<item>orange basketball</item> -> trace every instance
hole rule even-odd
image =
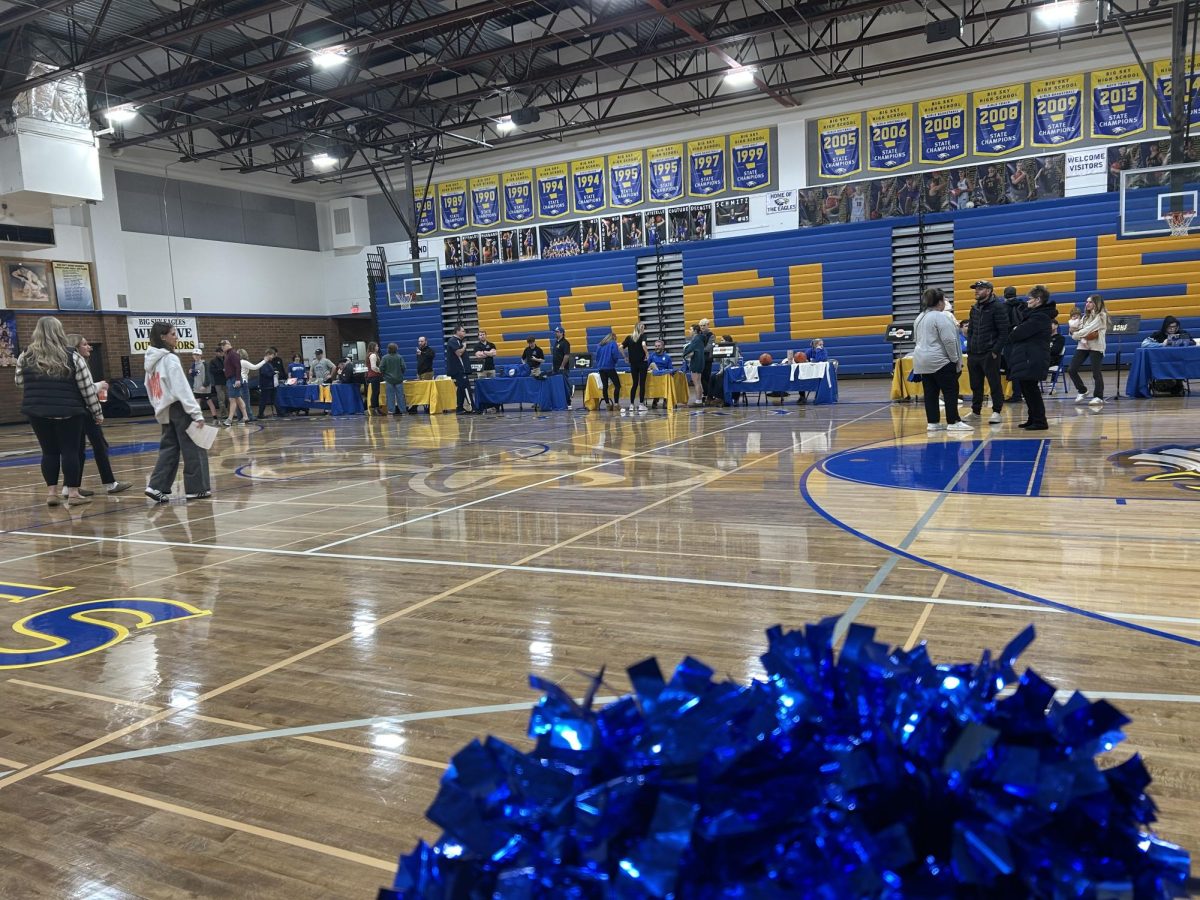
[[[803,363],[808,361],[807,356],[803,351],[795,351],[793,354],[793,362],[798,363]]]
[[[768,366],[773,363],[773,359],[770,353],[764,353],[760,356],[759,361],[760,365],[764,366]]]

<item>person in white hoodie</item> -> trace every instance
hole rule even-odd
[[[185,493],[188,500],[210,498],[211,494],[207,452],[195,443],[187,432],[194,423],[204,424],[203,412],[195,400],[190,383],[175,352],[177,334],[174,325],[157,321],[152,327],[145,357],[146,383],[157,421],[163,426],[158,458],[145,494],[157,503],[168,502],[178,469],[181,454],[183,459]]]
[[[929,433],[945,430],[953,432],[971,432],[970,426],[960,421],[957,409],[958,379],[964,364],[956,322],[945,313],[946,302],[943,291],[934,287],[924,291],[922,300],[923,310],[917,318],[914,327],[916,344],[913,356],[913,372],[919,375],[923,390]],[[947,426],[940,425],[939,394],[945,397]]]
[[[1083,318],[1073,316],[1069,321],[1069,335],[1078,342],[1067,373],[1077,389],[1076,404],[1088,401],[1086,387],[1078,371],[1084,363],[1089,363],[1092,371],[1094,394],[1090,402],[1093,406],[1103,406],[1104,382],[1102,372],[1103,359],[1106,349],[1106,337],[1108,318],[1104,301],[1098,293],[1087,297]]]

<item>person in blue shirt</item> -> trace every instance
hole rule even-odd
[[[611,412],[613,408],[613,400],[609,400],[609,383],[614,384],[614,396],[617,404],[620,405],[621,386],[617,366],[622,357],[616,339],[615,331],[611,331],[603,338],[595,353],[595,365],[599,372],[603,391],[603,401]]]
[[[829,359],[827,350],[825,349],[823,339],[818,338],[813,340],[807,354],[807,360],[810,362],[825,362]]]
[[[674,373],[675,369],[670,355],[666,350],[663,339],[655,340],[653,351],[648,356],[650,375],[669,375]],[[651,409],[658,409],[659,399],[651,398]],[[664,408],[669,405],[664,399]]]
[[[295,378],[298,384],[303,384],[306,379],[307,368],[302,361],[299,354],[295,354],[292,361],[287,368],[287,374],[289,379]]]
[[[961,351],[964,355],[967,351],[968,343],[968,336],[969,320],[964,319],[959,323],[960,345]]]

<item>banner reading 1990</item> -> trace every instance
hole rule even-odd
[[[422,236],[430,234],[437,230],[437,222],[435,202],[435,197],[431,194],[423,197],[418,197],[417,204],[417,233]]]
[[[920,125],[920,162],[937,164],[950,162],[965,157],[967,152],[966,135],[967,101],[966,93],[923,101],[917,105]]]
[[[609,187],[609,203],[616,208],[628,208],[640,204],[643,200],[643,151],[637,150],[613,154],[608,157]]]
[[[574,211],[581,213],[598,211],[605,207],[605,187],[604,156],[598,156],[571,162],[572,193],[574,200]]]
[[[769,129],[757,129],[729,135],[732,176],[731,188],[736,191],[747,191],[756,190],[768,184],[771,180],[770,135]]]
[[[543,218],[558,218],[569,212],[567,182],[568,168],[566,163],[537,167],[537,179],[538,207],[539,216]]]
[[[467,226],[467,183],[465,179],[440,183],[437,188],[440,210],[442,230],[447,231],[461,230]]]
[[[1160,127],[1170,127],[1172,96],[1172,72],[1170,59],[1153,63],[1153,74],[1158,100],[1156,104],[1156,124]],[[1193,56],[1185,76],[1185,84],[1187,88],[1188,106],[1188,114],[1187,119],[1190,124],[1200,124],[1200,56]]]
[[[687,147],[689,166],[689,194],[693,196],[709,196],[724,192],[726,185],[726,140],[724,136],[718,136],[688,142]]]
[[[504,202],[504,219],[510,223],[519,223],[529,221],[534,217],[533,200],[533,173],[531,168],[506,172],[502,176],[502,182]]]
[[[470,182],[471,204],[471,215],[472,225],[476,227],[484,227],[496,225],[500,220],[499,197],[499,179],[497,175],[491,175],[472,178]]]
[[[647,149],[647,156],[650,181],[649,190],[649,201],[657,203],[666,202],[681,198],[684,192],[683,183],[683,144],[671,144]]]
[[[1031,83],[1032,121],[1032,133],[1031,144],[1036,147],[1050,147],[1061,146],[1081,139],[1083,135],[1082,116],[1084,79],[1083,75],[1073,75],[1035,81]]]
[[[1023,109],[1025,90],[1024,84],[992,89],[976,91],[973,96],[975,136],[974,149],[976,154],[984,156],[1000,155],[1020,149],[1024,144]]]
[[[859,172],[861,165],[860,144],[861,116],[856,113],[818,119],[817,128],[820,152],[819,176],[829,178],[841,177]]]
[[[875,171],[893,171],[908,165],[912,162],[911,142],[912,120],[912,104],[899,104],[867,111],[868,151],[868,169]]]
[[[1092,136],[1103,138],[1123,137],[1143,131],[1147,126],[1145,95],[1146,84],[1139,66],[1133,64],[1091,72],[1092,114]]]

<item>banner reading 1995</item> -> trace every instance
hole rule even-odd
[[[609,203],[616,208],[628,208],[640,204],[643,200],[643,151],[637,150],[613,154],[608,157],[609,189]]]
[[[973,94],[974,127],[974,150],[977,155],[988,156],[1000,155],[1020,149],[1024,144],[1023,109],[1025,90],[1024,84],[977,91]]]
[[[441,183],[437,187],[442,229],[446,231],[454,231],[464,229],[467,225],[467,183],[465,179]]]
[[[432,193],[427,196],[419,196],[417,200],[417,233],[422,236],[430,234],[437,230],[437,221],[434,195]]]
[[[875,171],[894,171],[912,163],[911,141],[912,121],[912,104],[899,104],[867,111],[868,151],[868,169]]]
[[[500,220],[499,197],[499,177],[495,175],[472,178],[470,182],[471,204],[471,217],[472,225],[476,227],[484,227],[496,225]]]
[[[838,178],[860,172],[861,164],[860,144],[861,118],[859,113],[834,116],[818,119],[817,128],[820,152],[819,175],[826,178]]]
[[[965,157],[967,152],[966,134],[967,102],[966,93],[923,101],[918,104],[918,114],[920,125],[920,162],[936,164],[950,162]]]
[[[1081,139],[1083,135],[1082,119],[1084,75],[1058,77],[1035,81],[1031,83],[1032,121],[1031,145],[1037,147],[1048,147],[1061,146]]]
[[[531,220],[534,215],[532,195],[533,173],[531,168],[506,172],[502,176],[502,182],[504,202],[504,219],[510,223],[519,223]]]
[[[650,181],[649,188],[650,202],[661,203],[681,198],[684,192],[683,183],[683,144],[671,144],[663,146],[648,148],[647,155]]]
[[[605,185],[604,156],[598,156],[571,162],[572,193],[575,211],[581,213],[598,211],[605,207]]]
[[[723,192],[726,187],[726,137],[718,136],[688,142],[687,149],[689,164],[689,194],[693,196],[709,196]]]
[[[1153,63],[1153,74],[1158,100],[1156,104],[1156,124],[1160,127],[1170,127],[1172,96],[1172,71],[1170,59]],[[1187,121],[1191,124],[1200,124],[1200,56],[1193,56],[1189,67],[1185,74],[1185,85],[1187,89],[1188,111]]]
[[[558,218],[569,212],[567,182],[568,168],[566,163],[537,167],[538,212],[541,218]]]
[[[1092,136],[1103,138],[1123,137],[1143,131],[1147,126],[1145,95],[1146,84],[1139,66],[1131,64],[1092,72],[1091,77],[1092,112]]]
[[[768,128],[730,134],[729,138],[732,172],[731,188],[736,191],[747,191],[756,190],[769,184],[771,179],[770,140],[770,132]]]

